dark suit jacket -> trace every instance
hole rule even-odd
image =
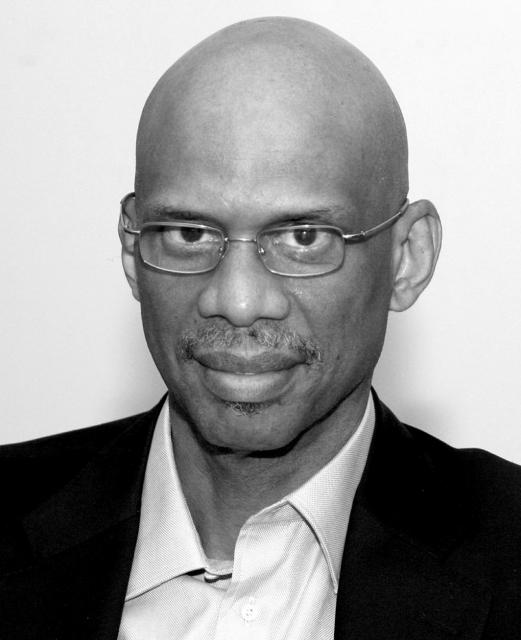
[[[336,617],[336,640],[437,640],[453,638],[464,640],[508,640],[521,638],[521,468],[479,450],[456,450],[417,429],[401,424],[376,397],[376,427],[368,461],[353,507],[342,565]],[[149,446],[159,407],[150,412],[104,425],[0,448],[0,490],[2,498],[2,519],[0,525],[0,640],[116,640],[138,531],[141,489]]]

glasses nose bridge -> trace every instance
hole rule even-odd
[[[256,245],[257,251],[259,255],[264,266],[264,261],[262,258],[265,252],[259,241],[258,236],[253,238],[241,237],[235,237],[231,238],[226,236],[224,238],[224,245],[221,256],[221,260],[225,258],[229,245],[234,242],[245,243],[252,243]]]

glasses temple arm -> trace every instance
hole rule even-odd
[[[404,214],[407,209],[410,201],[406,198],[397,213],[381,223],[367,230],[354,234],[343,234],[344,240],[350,242],[358,242],[363,241],[390,227]]]
[[[140,231],[127,226],[125,222],[124,216],[126,216],[125,206],[126,206],[128,200],[135,198],[135,192],[130,192],[123,197],[120,202],[120,208],[119,225],[122,230],[127,233],[134,235],[139,235]]]

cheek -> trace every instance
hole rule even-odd
[[[138,280],[141,299],[141,312],[144,331],[148,346],[156,363],[161,370],[166,363],[172,364],[175,360],[175,346],[180,333],[193,327],[195,321],[194,310],[197,306],[198,290],[196,284],[189,278],[167,274],[162,274],[142,269],[138,275]]]
[[[341,270],[330,275],[303,283],[298,283],[293,290],[293,296],[296,304],[305,318],[311,332],[319,342],[324,352],[325,365],[334,367],[348,362],[352,367],[354,359],[364,357],[371,361],[378,357],[383,341],[386,326],[390,292],[387,270],[384,261],[373,261],[368,259],[358,264],[345,264]]]

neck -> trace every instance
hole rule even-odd
[[[368,383],[342,401],[331,414],[305,431],[302,436],[282,450],[259,456],[252,452],[217,452],[201,443],[196,434],[194,426],[176,409],[175,403],[170,403],[173,428],[172,434],[176,455],[176,465],[186,501],[207,557],[219,559],[233,559],[235,544],[241,528],[249,517],[294,491],[325,466],[347,442],[361,421],[366,407],[370,384]]]

